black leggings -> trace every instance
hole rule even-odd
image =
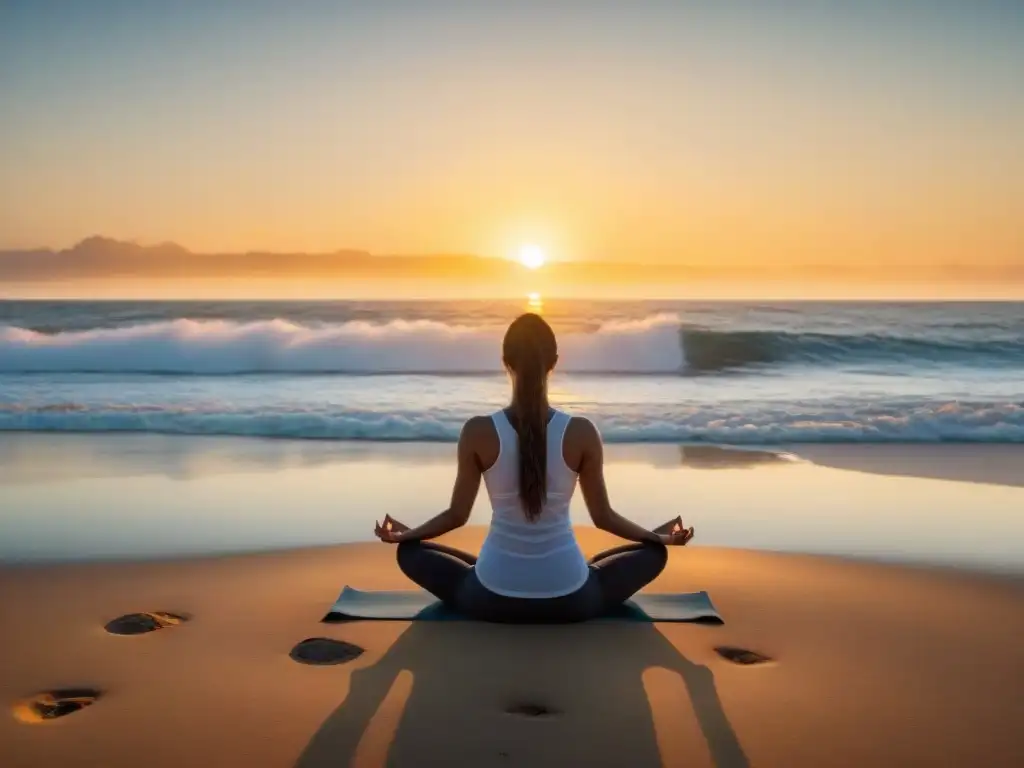
[[[398,545],[397,558],[399,566],[408,578],[459,612],[478,620],[508,623],[559,623],[583,621],[598,617],[623,603],[662,572],[667,562],[667,547],[656,543],[637,543],[620,546],[600,553],[589,561],[590,576],[580,589],[565,596],[549,598],[517,598],[494,594],[480,583],[475,573],[476,556],[433,542],[409,541]]]

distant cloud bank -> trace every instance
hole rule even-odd
[[[468,255],[375,255],[361,250],[339,250],[327,253],[283,253],[261,252],[199,254],[173,243],[147,246],[94,235],[65,250],[40,249],[0,251],[0,282],[33,283],[127,279],[154,281],[209,279],[354,279],[375,281],[433,279],[474,282],[515,280],[521,278],[524,269],[514,261]],[[844,280],[878,282],[893,281],[975,282],[1024,281],[1024,265],[886,265],[883,269],[875,265],[710,265],[577,261],[548,264],[543,270],[545,283],[590,284],[666,284],[699,280]]]

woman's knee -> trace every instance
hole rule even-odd
[[[401,570],[408,576],[411,570],[415,568],[415,562],[419,559],[419,555],[422,550],[421,541],[404,541],[397,545],[396,559]]]
[[[659,542],[645,542],[645,551],[650,559],[653,568],[656,568],[656,575],[661,573],[667,565],[668,557],[668,546]]]

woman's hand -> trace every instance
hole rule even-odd
[[[405,534],[409,531],[409,527],[393,518],[389,515],[386,515],[383,522],[375,522],[375,534],[382,542],[389,543],[397,543],[403,540]]]
[[[677,517],[653,529],[653,532],[658,535],[661,542],[667,546],[684,546],[694,537],[694,527],[684,528],[682,523],[681,516]]]

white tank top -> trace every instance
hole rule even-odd
[[[492,509],[492,521],[475,567],[477,578],[488,590],[504,596],[524,598],[549,598],[570,594],[583,586],[589,576],[589,568],[572,530],[569,513],[570,502],[577,483],[577,474],[566,465],[563,456],[563,438],[571,416],[556,410],[547,425],[547,496],[540,515],[534,522],[526,517],[519,495],[518,464],[518,435],[504,412],[500,411],[491,416],[501,444],[496,462],[483,474]]]

